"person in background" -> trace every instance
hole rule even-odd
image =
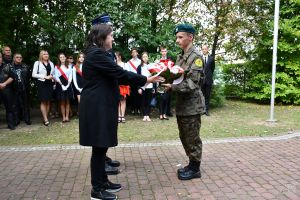
[[[154,88],[152,83],[149,83],[139,88],[138,91],[139,94],[142,95],[142,111],[144,118],[143,116],[143,121],[151,121],[150,116],[149,118],[150,112],[150,104],[152,96],[152,95],[154,92]],[[142,55],[142,61],[140,66],[138,67],[137,72],[137,73],[150,78],[151,74],[148,69],[148,54],[147,52],[143,52]]]
[[[74,84],[74,81],[72,81],[71,86],[73,91],[73,95],[74,95],[72,99],[70,99],[70,116],[71,118],[77,114],[78,112],[77,113],[78,103],[77,94],[76,92],[77,90]],[[74,59],[72,55],[68,55],[67,57],[67,61],[69,65],[69,66],[72,70],[73,73],[73,68],[75,64],[74,63]]]
[[[84,53],[79,53],[77,58],[77,62],[76,64],[73,68],[73,81],[75,88],[76,89],[74,93],[75,93],[77,97],[78,103],[80,102],[80,95],[82,91],[83,85],[82,69],[82,65],[84,60]]]
[[[130,99],[131,107],[131,113],[134,114],[140,114],[141,102],[141,97],[138,93],[138,87],[135,85],[130,85],[131,93]],[[136,48],[132,48],[130,53],[131,53],[132,58],[127,62],[128,70],[134,73],[137,73],[137,69],[140,64],[141,64],[141,60],[138,57],[138,51]]]
[[[4,66],[6,64],[12,63],[13,61],[11,49],[9,46],[4,46],[2,51],[3,55],[2,60],[3,58],[3,62]]]
[[[70,110],[70,101],[73,97],[73,90],[71,85],[72,81],[72,69],[69,65],[64,54],[60,53],[58,56],[58,65],[55,66],[55,77],[57,84],[56,83],[57,100],[60,101],[60,105],[62,117],[62,121],[63,123],[68,122],[70,122],[69,118]]]
[[[43,118],[43,125],[48,126],[50,122],[49,123],[48,117],[50,109],[50,103],[53,96],[53,88],[54,82],[53,78],[54,74],[54,64],[50,61],[48,52],[44,50],[41,50],[39,56],[39,60],[34,63],[32,74],[32,77],[37,79],[38,96],[40,101],[41,101],[40,108]]]
[[[204,80],[201,87],[203,94],[205,98],[205,112],[206,116],[209,116],[209,108],[211,92],[213,84],[213,75],[215,67],[215,62],[214,57],[209,54],[209,50],[207,45],[203,45],[202,47],[202,51],[203,55],[202,56],[203,60],[204,74]]]
[[[13,75],[14,81],[13,83],[14,89],[16,93],[17,98],[15,104],[16,102],[17,114],[17,122],[15,123],[19,124],[21,120],[25,120],[24,121],[27,125],[31,125],[30,114],[30,80],[31,74],[27,65],[22,62],[23,59],[21,54],[19,53],[15,53],[13,57],[13,62],[8,64],[9,68]]]
[[[3,64],[3,60],[2,53],[0,53],[0,99],[3,103],[6,111],[6,121],[9,129],[14,130],[16,126],[16,118],[17,118],[15,110],[15,104],[14,104],[16,96],[14,93],[12,84],[13,80],[13,75],[9,69],[7,65],[6,66]]]
[[[166,113],[165,115],[161,113],[160,114],[164,115],[161,117],[160,115],[160,119],[168,119],[167,116],[172,117],[173,115],[171,111],[171,91],[169,90],[165,90],[162,94],[161,96],[163,101],[163,104],[160,104],[160,108],[162,105],[163,107],[165,103],[166,104],[166,108],[163,108],[163,110],[166,109]],[[161,46],[160,49],[161,57],[159,61],[160,63],[164,63],[166,66],[168,62],[171,61],[171,58],[167,56],[168,52],[167,48],[165,46]]]
[[[124,115],[125,117],[126,107],[126,100],[128,95],[129,97],[130,93],[130,86],[126,85],[120,85],[119,87],[120,91],[120,95],[119,110],[119,115],[118,122],[120,122],[125,123],[126,121]],[[122,61],[123,57],[124,56],[120,53],[122,52],[117,52],[116,51],[115,56],[116,54],[117,64],[125,70],[128,70],[128,68],[126,64]]]

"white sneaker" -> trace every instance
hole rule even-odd
[[[147,121],[147,116],[144,116],[143,121]]]
[[[149,121],[150,123],[151,120],[149,116],[147,116],[147,121]]]

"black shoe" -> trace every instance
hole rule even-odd
[[[24,122],[28,125],[31,125],[32,124],[31,121]]]
[[[13,130],[17,129],[16,128],[15,126],[8,126],[8,129]]]
[[[115,175],[119,173],[119,172],[118,168],[114,167],[111,166],[106,163],[105,164],[105,171],[107,175]]]
[[[112,160],[112,159],[106,156],[105,161],[107,164],[113,167],[119,167],[120,166],[120,162],[116,160]]]
[[[194,170],[189,168],[189,169],[180,173],[178,173],[178,179],[183,180],[190,180],[194,178],[201,178],[201,174],[200,170]]]
[[[117,196],[116,195],[106,191],[105,189],[101,189],[100,191],[94,191],[92,188],[91,195],[91,200],[116,200],[117,198]]]
[[[120,191],[122,189],[122,185],[120,184],[113,183],[109,181],[107,181],[103,186],[107,192],[114,193]]]
[[[186,166],[182,168],[180,168],[177,170],[177,174],[182,173],[189,170],[189,165]]]

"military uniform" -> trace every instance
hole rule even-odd
[[[202,154],[202,142],[199,135],[201,124],[201,116],[205,111],[205,102],[203,95],[201,91],[201,82],[204,76],[203,70],[203,66],[200,53],[193,46],[184,53],[178,55],[175,65],[182,67],[185,71],[184,78],[182,82],[176,85],[172,83],[172,91],[176,92],[177,96],[176,103],[176,114],[179,132],[180,139],[185,150],[186,154],[189,158],[190,163],[187,167],[191,169],[200,174],[197,177],[201,176],[199,171]],[[179,177],[179,179],[184,180],[190,179],[195,177],[190,176],[186,179]],[[183,170],[178,170],[178,177],[180,174]],[[188,32],[183,29],[182,32]],[[181,32],[179,29],[175,32]]]

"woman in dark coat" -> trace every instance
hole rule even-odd
[[[109,181],[105,172],[105,157],[108,147],[112,147],[117,146],[118,142],[117,137],[118,115],[119,89],[119,84],[126,85],[130,84],[143,85],[147,83],[161,81],[162,77],[151,77],[147,78],[122,69],[122,68],[115,63],[108,52],[112,47],[113,38],[111,26],[103,24],[93,25],[87,39],[87,49],[85,53],[86,56],[83,65],[84,86],[81,95],[79,120],[80,140],[80,144],[84,146],[92,146],[91,167],[91,182],[92,184],[91,199],[116,199],[116,196],[110,192],[116,192],[121,189],[121,185],[112,183]]]

